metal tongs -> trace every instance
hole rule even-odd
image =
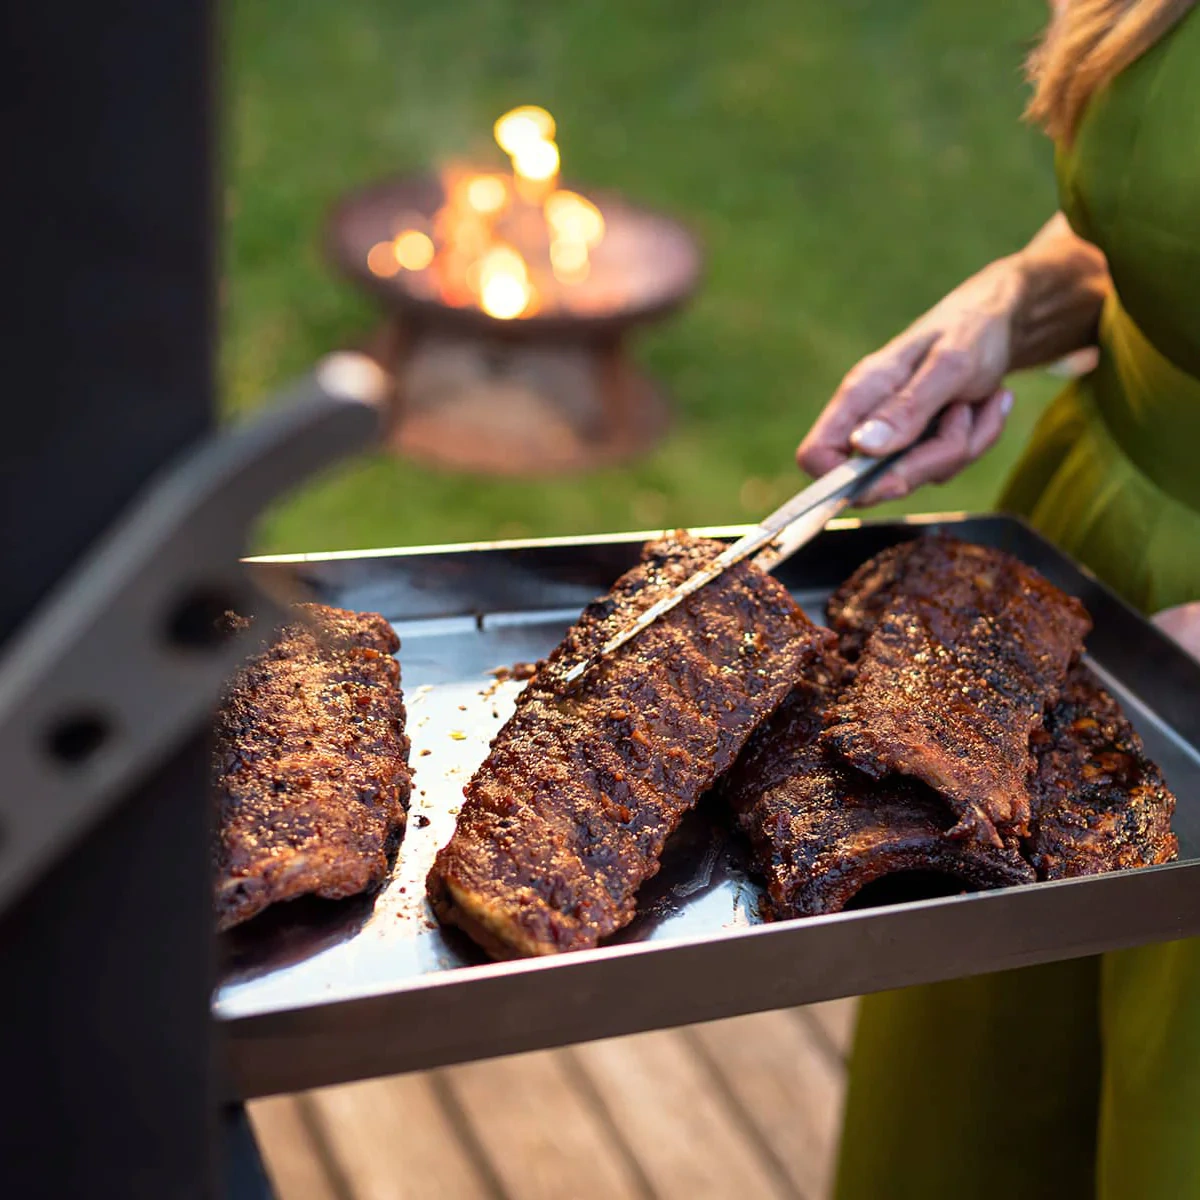
[[[855,456],[822,477],[790,499],[752,530],[650,607],[635,620],[610,638],[599,651],[575,664],[562,676],[566,686],[575,683],[602,661],[688,597],[741,561],[754,556],[755,565],[769,572],[811,540],[834,518],[852,504],[870,482],[884,472],[913,447],[911,445],[892,454],[878,458]],[[923,442],[932,429],[917,440]]]

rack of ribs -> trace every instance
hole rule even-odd
[[[621,578],[607,596],[591,604],[519,697],[515,713],[495,738],[489,754],[467,787],[456,833],[438,855],[427,884],[438,918],[460,927],[494,957],[543,955],[593,946],[634,918],[637,889],[658,871],[665,841],[703,792],[730,766],[755,728],[777,708],[807,665],[821,654],[831,635],[808,622],[783,585],[747,562],[727,571],[569,688],[561,680],[566,668],[597,650],[610,635],[723,549],[720,543],[679,533],[646,546],[640,564]]]
[[[1045,727],[1033,737],[1039,767],[1034,780],[1035,814],[1030,841],[1030,858],[1040,879],[1056,879],[1159,864],[1175,859],[1179,845],[1170,825],[1176,802],[1156,765],[1148,759],[1141,741],[1112,696],[1080,665],[1070,673],[1059,702],[1048,712]]]
[[[844,763],[819,739],[849,674],[848,666],[832,651],[813,665],[771,720],[758,730],[721,788],[751,843],[755,867],[766,883],[764,916],[778,920],[838,912],[857,901],[871,885],[894,887],[896,899],[905,897],[904,884],[912,884],[918,896],[934,890],[975,891],[1034,881],[1034,873],[1016,849],[945,837],[954,818],[938,795],[917,781],[894,776],[877,782]]]
[[[302,619],[284,628],[271,646],[245,663],[228,687],[217,716],[212,769],[217,807],[213,849],[217,925],[222,931],[251,918],[273,903],[311,894],[337,900],[363,891],[385,879],[389,856],[403,833],[411,789],[404,705],[399,687],[398,638],[382,616],[303,604]]]
[[[1010,846],[1030,832],[1034,762],[1029,740],[1057,695],[1091,625],[1083,606],[1005,552],[936,535],[901,544],[865,564],[831,599],[828,619],[854,662],[854,678],[836,703],[823,738],[848,763],[875,779],[897,773],[920,780],[942,796],[957,817],[950,836]]]

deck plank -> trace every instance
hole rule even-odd
[[[708,1071],[684,1035],[676,1030],[591,1043],[572,1050],[593,1082],[623,1139],[631,1147],[658,1200],[775,1200],[793,1194],[731,1114],[724,1098],[713,1089]]]
[[[279,1200],[557,1200],[565,1195],[577,1200],[725,1200],[823,1199],[828,1193],[838,1134],[844,1079],[843,1054],[853,1029],[854,1000],[784,1011],[450,1068],[438,1072],[371,1081],[256,1102],[248,1106]]]
[[[723,1087],[729,1091],[752,1123],[759,1140],[786,1175],[795,1194],[807,1200],[823,1200],[828,1195],[839,1134],[844,1087],[844,1069],[820,1041],[821,1034],[784,1012],[771,1012],[699,1026],[688,1031]]]
[[[279,1200],[343,1200],[329,1176],[319,1154],[315,1150],[297,1098],[293,1096],[280,1096],[253,1101],[247,1105],[247,1110],[270,1180]]]
[[[848,1059],[852,1044],[858,1008],[858,1000],[853,997],[809,1005],[796,1011],[805,1014],[818,1024],[831,1044],[843,1059]]]
[[[427,1075],[407,1075],[327,1088],[309,1093],[329,1145],[354,1200],[494,1200],[496,1192],[469,1154]],[[308,1200],[300,1192],[294,1200]],[[293,1200],[285,1193],[282,1200]]]
[[[624,1148],[573,1080],[563,1051],[548,1051],[464,1065],[439,1072],[460,1105],[505,1191],[514,1200],[641,1200],[646,1194]]]

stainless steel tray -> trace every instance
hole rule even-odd
[[[1089,954],[1200,933],[1200,665],[1027,527],[1012,518],[953,516],[884,523],[839,522],[783,567],[779,575],[818,620],[828,593],[868,556],[931,525],[1010,550],[1086,603],[1095,620],[1088,661],[1120,699],[1179,797],[1181,860],[1167,867],[906,904],[780,924],[760,923],[757,886],[745,872],[745,849],[715,806],[700,806],[673,839],[662,872],[644,891],[638,920],[604,948],[551,959],[491,965],[462,936],[438,929],[425,907],[423,881],[434,854],[452,833],[462,788],[510,711],[521,682],[495,682],[490,670],[538,658],[550,650],[583,607],[635,561],[644,535],[256,560],[260,570],[298,572],[329,604],[383,613],[397,628],[417,777],[409,826],[388,886],[376,896],[338,903],[300,901],[282,906],[222,939],[222,973],[214,1004],[227,1043],[231,1087],[244,1096],[284,1091]]]

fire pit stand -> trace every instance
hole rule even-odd
[[[496,319],[471,303],[450,303],[439,293],[434,272],[402,270],[383,276],[367,265],[372,248],[393,238],[412,217],[430,222],[444,200],[440,182],[432,177],[407,177],[357,191],[332,212],[327,229],[328,252],[341,271],[376,295],[389,310],[385,326],[366,348],[397,379],[389,444],[397,453],[445,467],[499,475],[526,475],[570,472],[618,462],[644,452],[660,438],[669,424],[669,409],[661,390],[638,370],[625,352],[628,331],[678,308],[695,289],[701,265],[697,244],[679,223],[607,195],[589,197],[603,212],[607,231],[588,282],[558,293],[553,304],[516,319]]]

